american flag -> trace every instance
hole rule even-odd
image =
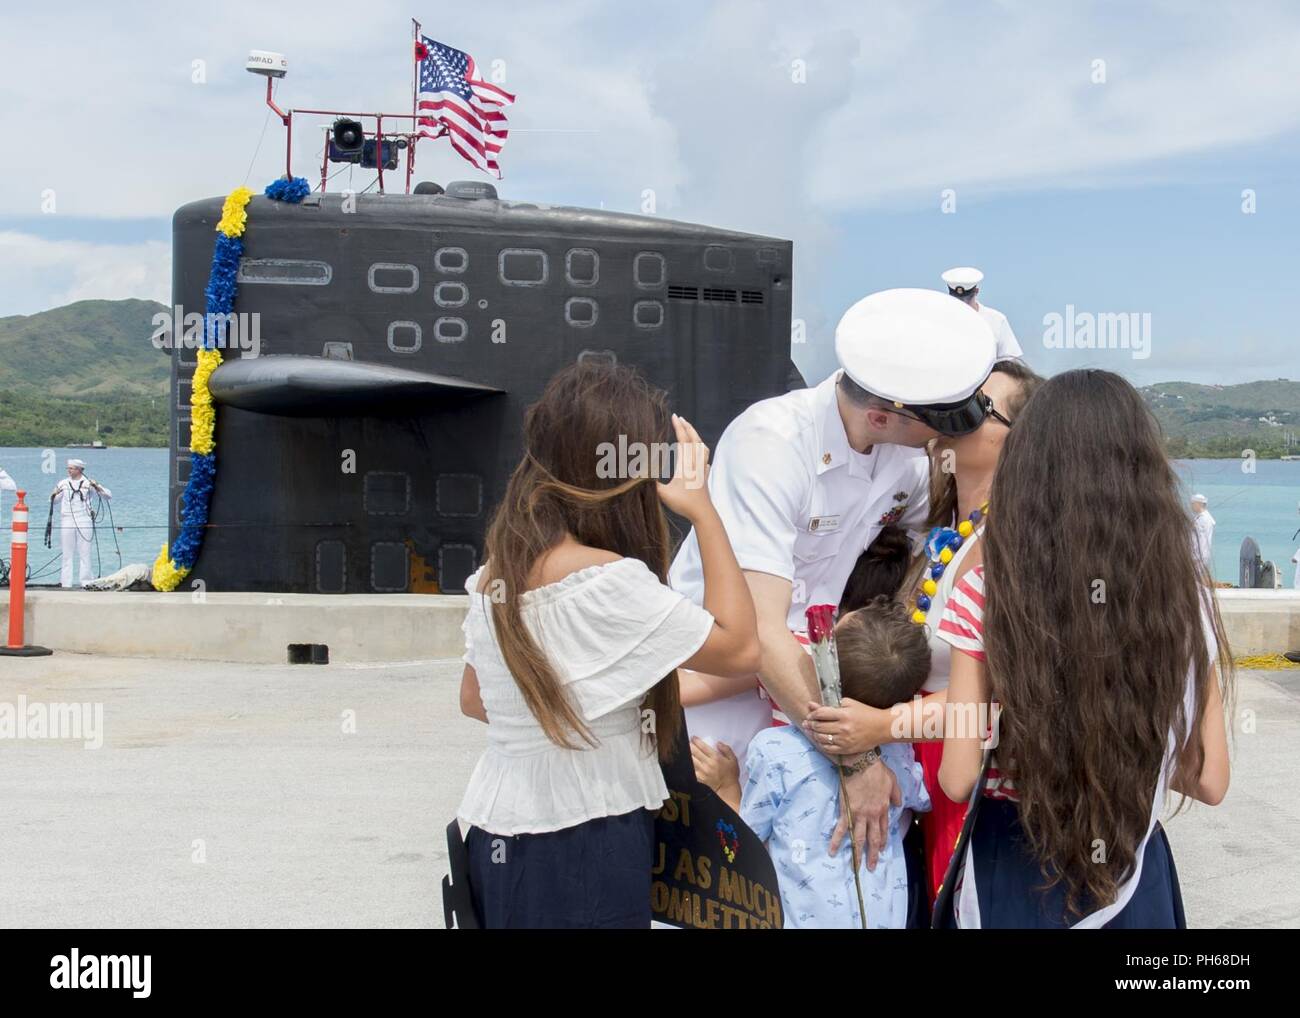
[[[435,138],[445,136],[460,155],[477,167],[501,177],[499,157],[508,133],[504,108],[514,102],[515,96],[480,78],[473,58],[465,53],[421,35],[415,50],[419,65],[418,92],[418,121],[420,136]]]

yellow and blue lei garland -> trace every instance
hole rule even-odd
[[[170,552],[165,542],[152,570],[152,584],[159,591],[173,591],[189,573],[198,556],[207,522],[216,469],[215,446],[215,412],[209,388],[209,378],[223,360],[216,343],[217,324],[222,316],[232,313],[237,290],[237,274],[243,251],[243,237],[247,224],[247,206],[254,193],[242,185],[230,193],[223,205],[206,293],[203,346],[196,352],[197,365],[192,378],[191,399],[191,470],[183,493],[180,531]],[[280,178],[267,187],[264,194],[271,199],[293,203],[301,202],[311,189],[304,178]]]

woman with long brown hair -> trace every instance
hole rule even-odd
[[[1028,402],[1007,438],[993,485],[982,562],[959,581],[940,624],[940,635],[954,647],[940,782],[950,798],[961,802],[983,783],[954,898],[956,920],[962,927],[1178,927],[1184,924],[1176,871],[1159,818],[1168,789],[1216,805],[1228,790],[1229,764],[1224,704],[1231,702],[1233,679],[1218,612],[1205,574],[1192,557],[1192,528],[1155,421],[1136,389],[1115,373],[1084,369],[1049,379]],[[985,761],[986,723],[997,710],[995,750]]]
[[[472,895],[481,921],[488,928],[649,927],[653,816],[668,794],[658,759],[673,751],[681,718],[676,670],[680,665],[722,675],[753,673],[759,664],[754,605],[706,486],[708,451],[691,425],[667,410],[666,397],[630,369],[587,361],[558,372],[524,418],[524,453],[486,536],[486,562],[466,583],[470,596],[461,702],[463,712],[488,723],[488,745],[472,776],[457,816],[467,825]],[[664,505],[690,521],[702,543],[706,590],[701,608],[665,585],[670,549]],[[656,479],[675,433],[675,470],[667,484]]]

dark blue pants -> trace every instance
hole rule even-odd
[[[654,846],[654,812],[643,809],[619,816],[600,818],[552,833],[502,836],[471,827],[466,838],[472,895],[484,929],[583,929],[650,928],[650,891]]]
[[[1059,884],[1043,891],[1043,874],[1021,828],[1016,804],[1006,800],[986,799],[981,803],[972,836],[981,924],[982,928],[1057,928],[1068,926],[1063,889]],[[1129,903],[1104,927],[1110,929],[1186,929],[1181,893],[1174,861],[1163,827],[1158,822],[1146,844],[1141,875]]]
[[[906,929],[929,929],[931,917],[928,899],[925,863],[924,836],[919,823],[914,819],[904,834],[903,845],[903,852],[908,878],[908,904]]]

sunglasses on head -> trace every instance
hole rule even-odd
[[[995,409],[992,400],[980,389],[966,399],[952,404],[932,405],[908,405],[895,403],[895,408],[890,411],[919,421],[941,434],[950,437],[957,437],[971,433],[983,424],[986,418],[990,417],[1010,428],[1013,422]]]

